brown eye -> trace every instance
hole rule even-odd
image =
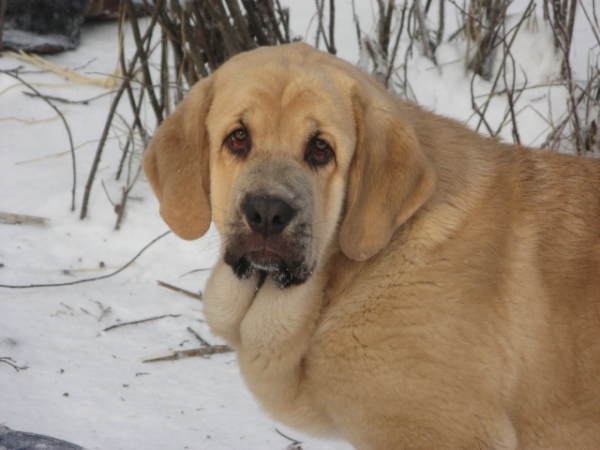
[[[332,150],[330,146],[327,142],[322,139],[314,138],[309,142],[305,157],[305,160],[312,166],[316,168],[322,166],[326,165],[331,159],[334,155]]]
[[[227,138],[225,142],[228,148],[234,155],[239,156],[245,156],[250,150],[250,138],[248,133],[246,129],[242,128],[238,128],[231,133]]]

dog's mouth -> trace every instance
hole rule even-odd
[[[298,246],[291,245],[279,237],[261,238],[254,233],[244,236],[238,236],[230,241],[224,256],[224,261],[231,266],[236,276],[240,279],[247,279],[255,273],[260,272],[271,277],[275,286],[280,289],[302,284],[309,278],[312,272],[301,255],[303,252],[298,251]]]

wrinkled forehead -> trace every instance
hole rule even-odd
[[[276,54],[270,58],[266,58],[259,54],[255,59],[250,57],[231,60],[215,73],[213,100],[207,120],[208,129],[221,134],[231,132],[230,127],[241,124],[251,129],[260,125],[262,133],[300,133],[312,132],[340,133],[353,124],[353,115],[347,78],[341,71],[329,68],[317,62],[299,61],[288,58],[278,58]]]

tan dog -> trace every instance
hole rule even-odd
[[[600,449],[600,162],[504,144],[481,136],[455,121],[440,117],[390,95],[374,79],[347,63],[300,43],[276,48],[262,48],[235,57],[198,85],[159,129],[144,159],[146,174],[160,200],[162,217],[178,235],[188,240],[203,236],[213,219],[222,237],[222,254],[205,291],[205,315],[213,331],[236,349],[243,378],[261,404],[275,419],[312,434],[343,437],[359,449]]]

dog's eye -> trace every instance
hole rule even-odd
[[[323,140],[318,138],[314,138],[309,143],[305,157],[306,160],[311,166],[316,167],[326,165],[330,161],[333,156],[333,152],[330,146],[327,142]]]
[[[246,129],[242,128],[238,128],[229,135],[226,140],[226,144],[229,150],[234,154],[238,156],[245,156],[249,152],[250,148],[250,138],[248,133]]]

